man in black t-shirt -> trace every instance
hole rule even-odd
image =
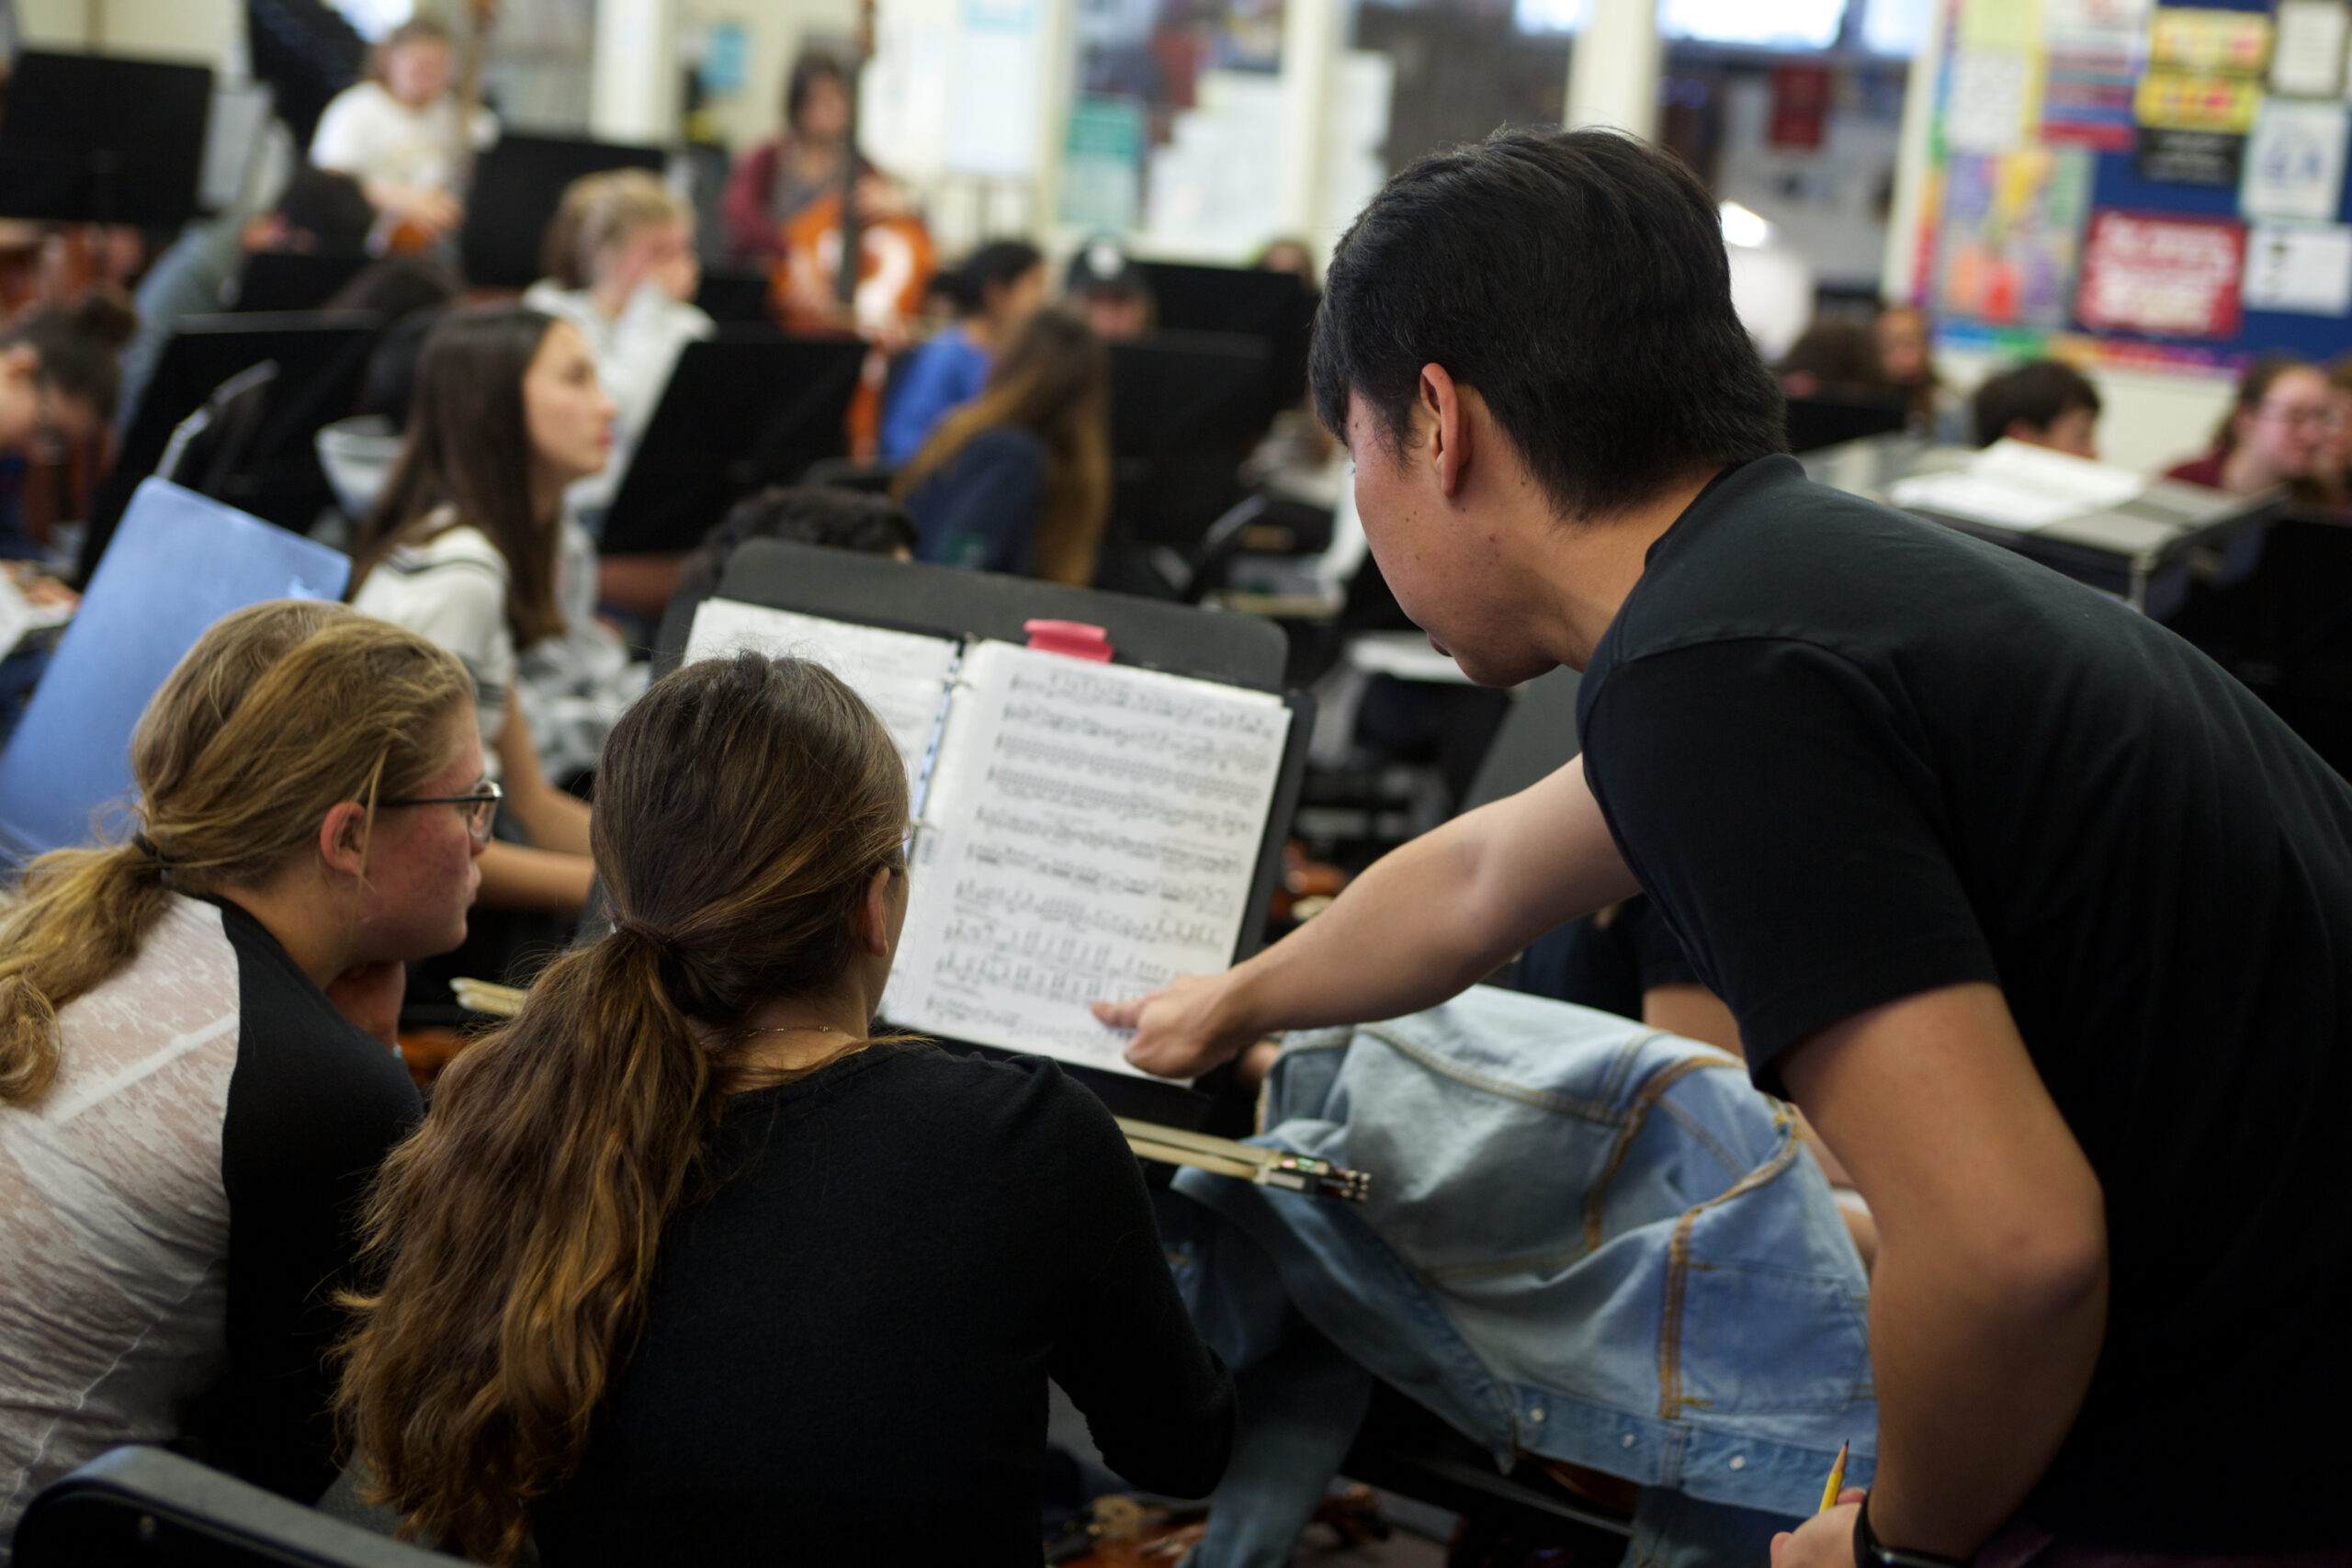
[[[1324,420],[1348,434],[1366,536],[1402,606],[1476,680],[1497,686],[1577,666],[1583,756],[1532,789],[1464,817],[1383,860],[1301,931],[1233,971],[1099,1010],[1137,1032],[1130,1058],[1154,1072],[1193,1073],[1269,1030],[1380,1019],[1429,1006],[1486,975],[1536,933],[1643,888],[1733,1013],[1758,1083],[1799,1103],[1853,1176],[1881,1226],[1870,1318],[1881,1420],[1872,1488],[1774,1543],[1777,1568],[2029,1557],[2055,1540],[2071,1563],[2132,1551],[2223,1557],[2352,1545],[2331,1445],[2289,1436],[2352,1396],[2352,1225],[2328,1132],[2352,1089],[2352,791],[2247,692],[2165,629],[2018,556],[1810,483],[1780,448],[1779,396],[1734,313],[1712,198],[1672,158],[1610,132],[1514,133],[1427,160],[1394,178],[1339,247],[1318,324],[1313,374]]]

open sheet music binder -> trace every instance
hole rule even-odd
[[[1150,601],[769,541],[739,549],[714,599],[673,607],[663,629],[662,667],[743,647],[813,658],[843,677],[884,718],[909,770],[913,817],[909,914],[884,1019],[955,1046],[1053,1055],[1122,1115],[1182,1127],[1197,1125],[1203,1097],[1126,1067],[1122,1037],[1093,1021],[1087,1002],[1153,989],[1181,972],[1215,972],[1258,948],[1305,762],[1310,700],[1281,690],[1286,644],[1271,625]],[[1039,616],[1103,625],[1120,661],[1100,665],[1023,648],[1022,623]]]

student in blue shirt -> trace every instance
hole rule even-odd
[[[1109,506],[1108,355],[1101,341],[1082,320],[1064,310],[1036,310],[1007,344],[978,400],[950,414],[899,474],[894,491],[916,522],[919,559],[975,570],[1029,575],[1081,586],[1091,583]]]
[[[881,431],[881,454],[885,462],[896,467],[910,460],[949,412],[980,396],[992,357],[1042,301],[1046,279],[1044,258],[1035,247],[1023,242],[1003,241],[983,245],[937,284],[955,302],[958,321],[913,350],[892,392]]]

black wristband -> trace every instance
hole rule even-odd
[[[1966,1560],[1890,1548],[1880,1542],[1871,1528],[1869,1516],[1869,1494],[1865,1493],[1864,1500],[1858,1510],[1853,1535],[1854,1568],[1969,1568]]]

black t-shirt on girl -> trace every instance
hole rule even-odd
[[[926,1044],[879,1043],[791,1084],[735,1097],[713,1148],[717,1190],[673,1220],[639,1348],[616,1378],[581,1472],[538,1513],[535,1534],[548,1568],[658,1562],[1037,1564],[1041,1557],[1040,1498],[1049,1375],[1081,1409],[1109,1465],[1143,1490],[1204,1495],[1221,1476],[1233,1437],[1236,1404],[1227,1373],[1193,1330],[1162,1253],[1137,1163],[1102,1105],[1047,1061],[960,1058]]]

